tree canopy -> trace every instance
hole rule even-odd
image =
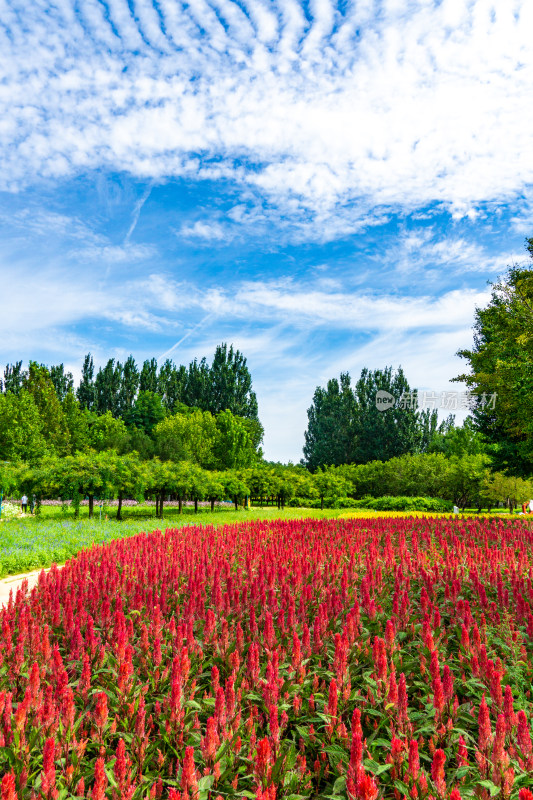
[[[511,267],[503,278],[492,286],[491,298],[486,308],[476,309],[473,348],[459,351],[459,355],[469,363],[470,371],[455,378],[465,382],[472,392],[474,405],[472,415],[477,428],[486,440],[493,445],[492,457],[495,467],[515,475],[528,476],[533,473],[533,264]],[[533,259],[533,239],[526,239],[526,248]]]
[[[401,367],[395,371],[390,367],[372,371],[365,368],[352,389],[349,373],[342,373],[339,381],[335,378],[328,381],[326,388],[316,387],[312,405],[308,411],[308,427],[305,433],[304,462],[309,469],[313,470],[319,467],[354,463],[362,464],[375,460],[387,460],[403,454],[426,451],[436,434],[442,434],[453,425],[453,420],[449,419],[439,424],[436,410],[418,410],[416,392],[412,392]],[[376,399],[379,391],[392,395],[396,402],[385,410],[379,409]]]

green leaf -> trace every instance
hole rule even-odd
[[[404,796],[408,797],[410,792],[409,788],[406,784],[399,780],[394,780],[394,784],[395,788],[399,790]]]
[[[214,782],[214,775],[210,774],[211,775],[204,776],[198,780],[198,788],[201,792],[209,790]]]
[[[341,794],[344,790],[346,785],[346,776],[341,776],[337,778],[333,786],[333,795],[337,795]]]
[[[477,783],[477,785],[481,786],[487,789],[490,793],[491,797],[493,797],[500,793],[500,787],[496,786],[492,781],[488,780],[482,780]]]

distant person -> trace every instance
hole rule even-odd
[[[23,513],[27,513],[28,499],[27,495],[23,495],[21,501],[21,508]]]
[[[35,503],[35,495],[32,494],[30,501],[30,513],[32,514],[34,513]]]
[[[533,500],[530,500],[529,503],[529,513],[533,513]]]

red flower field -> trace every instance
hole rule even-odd
[[[533,798],[533,748],[531,739],[533,654],[533,531],[525,521],[408,518],[256,522],[218,528],[191,527],[144,534],[81,553],[60,570],[52,569],[29,594],[22,590],[0,615],[0,767],[2,799],[89,797],[95,800],[137,798],[263,798],[421,798]]]

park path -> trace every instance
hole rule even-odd
[[[42,568],[36,570],[18,575],[12,575],[0,580],[0,608],[8,603],[11,589],[13,592],[13,599],[15,598],[17,589],[20,587],[24,579],[28,579],[28,589],[30,590],[37,583],[39,574],[42,570]],[[48,568],[43,571],[47,572]]]

